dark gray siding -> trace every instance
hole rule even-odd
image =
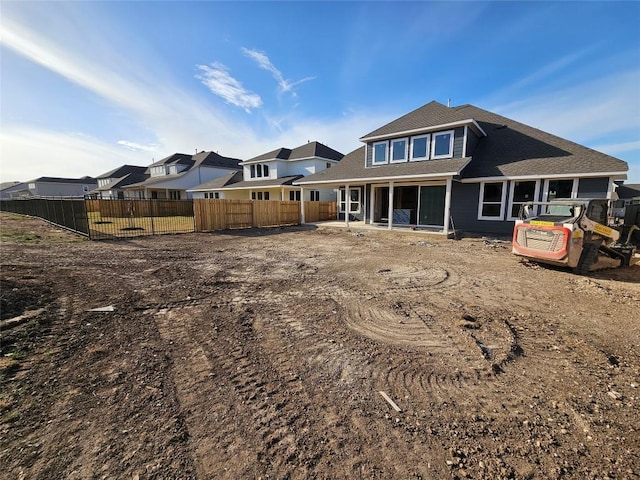
[[[467,132],[467,144],[466,155],[468,156],[472,156],[480,138],[478,136],[471,128],[468,128]]]
[[[454,129],[453,158],[462,158],[463,154],[464,136],[464,127],[459,127]],[[367,167],[372,167],[372,160],[373,144],[379,142],[368,142],[367,145],[365,162]],[[387,148],[390,148],[392,138],[386,141],[388,145]],[[409,156],[411,151],[411,145],[409,145]],[[411,141],[411,136],[409,136],[409,144]],[[406,137],[400,136],[396,138],[404,138]],[[434,133],[439,133],[437,132],[431,132]]]
[[[579,179],[578,188],[578,198],[606,198],[609,184],[609,177],[599,177],[597,178],[583,178]]]
[[[459,127],[454,129],[454,139],[453,154],[453,158],[462,158],[464,141],[464,127]]]
[[[511,235],[514,225],[514,221],[496,221],[478,220],[478,206],[480,187],[479,183],[466,184],[455,182],[452,184],[451,205],[451,216],[456,230],[470,233],[507,235]]]

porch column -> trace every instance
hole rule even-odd
[[[349,226],[349,222],[350,200],[350,189],[348,184],[346,185],[345,186],[345,209],[344,207],[345,213],[345,226],[347,227]]]
[[[393,181],[390,181],[389,184],[388,210],[388,229],[390,230],[392,229],[393,211],[393,201],[394,189],[394,185]]]
[[[285,190],[283,186],[281,189],[281,201],[285,201]]]
[[[300,192],[300,196],[301,200],[300,201],[301,223],[303,224],[307,223],[305,221],[305,204],[304,193],[304,189],[305,188],[301,187]]]
[[[445,203],[444,207],[443,232],[447,237],[449,231],[450,215],[451,192],[452,186],[452,181],[450,177],[446,181]]]
[[[369,224],[373,225],[374,221],[374,204],[375,206],[374,199],[374,188],[372,183],[370,186],[370,198],[369,202],[370,206],[370,213]],[[366,224],[366,220],[365,218],[365,222]],[[365,188],[366,190],[366,185]]]

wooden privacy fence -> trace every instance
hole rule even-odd
[[[196,231],[212,231],[230,229],[237,229],[257,227],[268,227],[294,225],[300,224],[301,216],[301,209],[300,202],[294,201],[208,199],[194,199],[193,209]],[[312,222],[336,219],[337,206],[336,202],[305,202],[305,222]]]
[[[314,222],[330,220],[335,220],[337,217],[337,202],[321,202],[313,201],[313,202],[304,202],[305,216],[305,222]]]
[[[296,225],[300,223],[300,202],[290,201],[240,200],[212,199],[194,199],[194,207],[195,227],[196,231],[209,231],[258,227],[266,227],[290,225]]]
[[[87,212],[98,212],[103,217],[119,218],[144,217],[193,216],[193,208],[190,200],[184,200],[180,201],[172,200],[145,199],[135,200],[121,199],[117,200],[107,199],[96,199],[92,200],[86,200]]]

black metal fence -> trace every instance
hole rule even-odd
[[[34,199],[24,199],[0,200],[0,210],[2,211],[32,216],[38,217],[60,226],[84,235],[89,235],[90,233],[87,211],[84,199],[55,199],[38,198]]]
[[[93,240],[123,238],[159,234],[186,233],[195,231],[193,200],[101,200],[37,198],[35,199],[22,199],[0,200],[0,211],[15,213],[37,217],[87,236]]]

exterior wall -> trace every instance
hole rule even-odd
[[[479,141],[480,138],[471,128],[467,128],[467,140],[466,155],[467,157],[472,156]]]
[[[454,129],[453,158],[462,158],[464,141],[464,127],[458,127]],[[378,141],[373,142],[367,142],[365,163],[367,168],[376,168],[372,165],[373,145],[374,143],[378,143]],[[387,140],[390,147],[390,142],[395,138],[391,138]],[[440,132],[437,131],[432,132],[428,132],[432,134]],[[404,138],[407,136],[398,136],[397,138]],[[427,162],[431,160],[422,160],[420,161]],[[447,131],[452,129],[446,129],[442,131]],[[416,135],[409,136],[409,142],[411,137]],[[409,156],[410,154],[410,147],[409,149]]]
[[[579,179],[578,188],[578,198],[607,198],[607,195],[609,187],[609,177],[599,177],[597,178],[583,178]]]
[[[489,234],[511,235],[515,221],[484,220],[478,220],[478,206],[480,190],[480,183],[474,183],[470,184],[466,183],[453,182],[452,186],[451,201],[451,216],[453,220],[453,227],[458,231]]]
[[[44,196],[67,197],[73,196],[76,197],[81,197],[97,187],[97,183],[90,183],[82,184],[37,182],[35,190],[31,191],[31,194],[37,196]]]

